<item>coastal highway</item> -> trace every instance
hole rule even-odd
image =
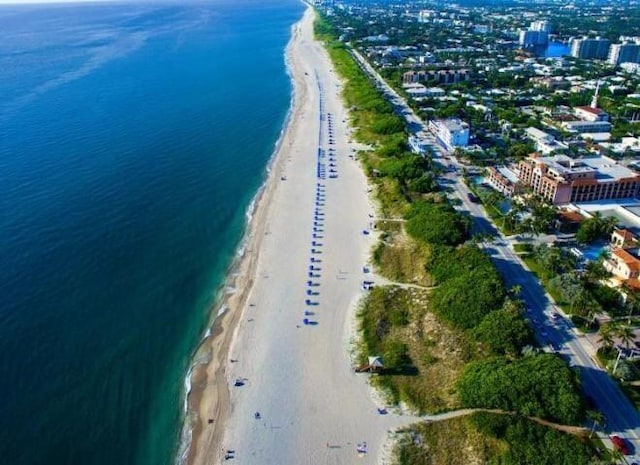
[[[460,199],[460,210],[468,213],[473,219],[474,232],[489,234],[497,239],[483,245],[503,277],[507,286],[521,286],[521,296],[527,306],[527,317],[531,321],[537,339],[546,350],[552,351],[567,360],[569,364],[579,370],[585,393],[605,417],[604,429],[597,432],[607,446],[613,447],[608,435],[619,435],[632,444],[634,456],[625,456],[627,463],[640,463],[640,415],[618,386],[594,359],[596,350],[587,339],[578,332],[569,319],[560,313],[533,273],[529,271],[508,242],[491,222],[481,205],[468,200],[469,189],[462,181],[461,166],[454,157],[445,157],[422,121],[399,94],[387,84],[384,80],[356,50],[351,49],[352,54],[364,70],[375,82],[395,108],[396,112],[404,117],[412,134],[422,133],[430,143],[434,156],[446,171],[439,182],[451,191],[452,195]]]

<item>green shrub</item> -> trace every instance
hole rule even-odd
[[[474,362],[467,366],[458,384],[460,400],[465,407],[495,408],[518,413],[525,416],[535,416],[566,424],[578,424],[583,417],[584,407],[580,392],[580,385],[575,373],[569,369],[564,361],[551,354],[526,357],[510,362],[503,358]]]
[[[456,211],[453,207],[446,203],[437,203],[422,201],[413,203],[406,217],[407,221],[406,228],[408,234],[418,240],[433,244],[455,245],[464,242],[468,237],[470,222],[469,218]]]
[[[493,353],[500,355],[516,355],[520,353],[521,349],[532,341],[532,332],[527,322],[523,319],[521,314],[516,311],[508,309],[503,309],[487,314],[474,332],[476,339],[486,344]]]
[[[472,423],[483,433],[491,437],[506,441],[508,445],[507,450],[494,462],[503,465],[586,465],[593,462],[594,450],[586,443],[577,438],[548,427],[543,426],[521,417],[493,414],[485,412],[473,413],[471,419]]]

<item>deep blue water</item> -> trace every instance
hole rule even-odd
[[[183,383],[191,354],[206,326],[210,309],[243,233],[246,208],[260,184],[289,107],[291,86],[283,60],[291,25],[301,16],[303,5],[295,0],[212,0],[208,2],[138,3],[49,6],[0,6],[0,462],[10,464],[172,464],[181,426]]]

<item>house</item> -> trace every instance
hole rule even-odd
[[[585,121],[593,122],[600,121],[608,121],[609,117],[606,112],[599,108],[588,106],[579,106],[574,108],[574,113],[580,120]]]
[[[559,231],[563,233],[576,233],[582,223],[586,219],[579,212],[572,210],[566,209],[562,209],[558,212],[558,216],[555,222],[555,228]]]
[[[567,150],[568,146],[562,142],[556,141],[555,137],[545,132],[533,127],[528,127],[525,131],[526,136],[535,143],[536,151],[537,151],[545,155],[555,152]]]
[[[638,279],[640,276],[640,259],[623,249],[614,249],[611,253],[611,259],[604,260],[603,264],[605,269],[614,275],[619,281],[624,282],[631,279]]]
[[[637,237],[630,231],[626,229],[614,229],[614,230],[611,236],[611,244],[613,248],[626,249],[634,248],[638,246]]]

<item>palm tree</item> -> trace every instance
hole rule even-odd
[[[628,349],[635,340],[636,336],[632,327],[628,325],[617,325],[614,330],[614,334],[621,342],[623,346]]]
[[[513,285],[509,290],[509,294],[515,298],[518,299],[521,294],[522,290],[522,286],[520,285]]]
[[[612,275],[604,267],[601,261],[589,261],[586,266],[586,277],[588,281],[597,282],[608,278]]]
[[[511,231],[516,229],[517,225],[518,214],[514,209],[510,209],[503,217],[503,229],[507,230],[507,229]]]
[[[611,234],[618,223],[618,219],[612,216],[613,217],[603,218],[601,224],[603,233],[609,235]]]
[[[598,410],[587,410],[586,414],[588,419],[592,421],[592,426],[589,437],[592,438],[595,431],[600,425],[604,423],[605,419],[604,415]]]
[[[595,317],[600,310],[601,312],[601,308],[595,300],[587,291],[583,290],[576,297],[571,304],[572,310],[574,313],[587,319],[593,324]]]
[[[528,235],[531,237],[533,236],[533,220],[530,218],[524,218],[526,219],[522,220],[518,226],[518,232]]]
[[[630,325],[631,323],[631,318],[640,308],[640,293],[636,290],[626,285],[623,285],[623,289],[626,296],[625,305],[626,309],[628,309],[627,324]]]
[[[496,209],[498,209],[498,207],[503,198],[503,195],[496,191],[492,190],[484,196],[483,200],[487,205]]]
[[[600,328],[599,338],[599,342],[604,350],[609,350],[613,347],[614,341],[614,334],[612,326],[609,324]]]

